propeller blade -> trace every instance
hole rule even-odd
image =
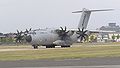
[[[19,31],[17,30],[18,35],[19,33]]]
[[[20,34],[24,33],[22,32],[21,30]]]
[[[26,29],[25,33],[26,33],[30,32]]]
[[[86,38],[87,37],[83,36],[83,39],[86,40]]]
[[[64,30],[62,29],[64,28],[60,27],[62,31]]]
[[[84,26],[82,29],[82,32],[84,32]]]
[[[81,32],[80,28],[77,29]]]
[[[77,37],[78,38],[82,37],[81,36],[81,35]]]
[[[68,33],[69,33],[69,31],[65,32]]]
[[[27,32],[28,32],[27,28],[26,31]]]
[[[31,31],[33,29],[31,28],[28,30]]]
[[[85,30],[83,33],[85,34],[88,30]]]
[[[64,30],[65,32],[67,28],[66,27],[65,25],[65,30]]]
[[[80,39],[81,43],[83,39],[83,36],[81,36]]]

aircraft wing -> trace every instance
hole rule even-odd
[[[99,30],[88,30],[88,32],[93,33],[115,33],[115,31],[111,31]],[[78,31],[78,29],[67,29],[73,31]]]
[[[115,31],[111,31],[99,30],[89,30],[90,33],[115,33]]]

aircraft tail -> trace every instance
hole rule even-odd
[[[89,10],[85,8],[84,7],[82,11],[77,11],[71,13],[79,13],[83,12],[82,13],[79,24],[78,23],[78,28],[83,29],[83,28],[86,29],[87,27],[90,16],[91,12],[106,11],[110,11],[114,9],[109,9],[97,10]]]

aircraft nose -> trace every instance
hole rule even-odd
[[[27,36],[25,37],[27,38],[25,38],[27,42],[31,42],[32,41],[32,37],[29,35]]]

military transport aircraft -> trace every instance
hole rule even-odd
[[[88,27],[87,26],[90,16],[91,12],[104,11],[109,11],[114,9],[95,10],[90,10],[83,8],[83,10],[81,11],[76,11],[71,13],[78,13],[82,12],[82,17],[81,15],[80,21],[78,27],[78,29],[72,30],[68,30],[65,25],[64,29],[63,27],[60,27],[60,29],[41,29],[33,30],[29,29],[31,30],[26,30],[25,32],[21,32],[17,31],[18,32],[17,41],[20,39],[21,39],[22,36],[20,35],[23,33],[25,34],[25,38],[27,42],[31,43],[34,48],[34,49],[38,49],[38,46],[43,45],[41,46],[46,46],[46,48],[55,48],[55,46],[68,47],[74,43],[77,42],[78,39],[80,39],[80,41],[85,40],[88,36],[87,34],[88,30],[84,30]]]

